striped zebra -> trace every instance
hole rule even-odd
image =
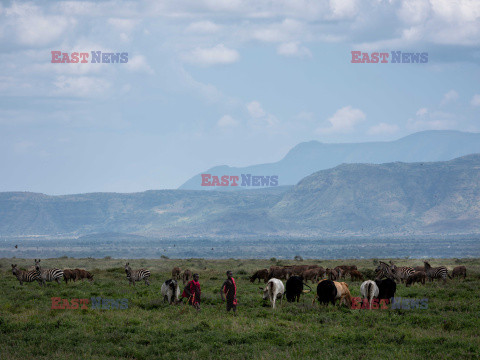
[[[426,276],[427,276],[430,282],[434,279],[443,279],[444,284],[446,284],[446,279],[447,275],[451,280],[451,277],[446,267],[445,266],[433,267],[432,268],[428,261],[424,261],[425,269]]]
[[[59,285],[63,277],[63,271],[59,269],[55,268],[51,269],[42,269],[40,265],[40,259],[35,259],[35,265],[36,269],[40,274],[40,278],[43,285],[46,286],[46,281],[56,281]]]
[[[379,280],[383,278],[388,278],[394,280],[400,281],[400,279],[397,275],[397,274],[392,271],[391,267],[387,263],[380,261],[379,264],[375,270],[376,277],[374,279]]]
[[[402,283],[407,280],[408,277],[415,272],[415,269],[411,267],[403,266],[405,267],[397,267],[391,260],[390,263],[390,268],[391,270]]]
[[[22,270],[17,267],[17,264],[11,264],[12,268],[12,272],[14,276],[16,276],[20,283],[20,285],[23,285],[23,282],[29,282],[38,281],[40,286],[41,286],[41,281],[39,273],[37,270],[26,271]]]
[[[132,270],[128,263],[127,262],[125,266],[125,270],[127,277],[129,281],[129,285],[133,283],[134,287],[135,286],[135,282],[138,281],[144,280],[146,285],[149,285],[148,279],[150,276],[150,271],[146,269]]]

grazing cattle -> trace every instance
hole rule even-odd
[[[291,274],[294,275],[299,276],[305,271],[309,269],[309,265],[294,265],[286,269],[291,269]]]
[[[352,297],[349,290],[348,285],[347,283],[334,281],[334,283],[337,289],[337,295],[335,299],[335,300],[339,300],[339,305],[342,305],[345,301],[347,305],[347,306],[351,308],[352,301]]]
[[[51,269],[42,269],[40,263],[41,259],[35,259],[35,263],[36,269],[40,274],[40,278],[43,285],[46,286],[46,281],[55,281],[59,284],[61,283],[60,282],[63,277],[63,271],[59,269],[55,268]]]
[[[326,271],[326,276],[327,276],[329,280],[334,281],[339,279],[339,275],[341,275],[334,269],[327,268]]]
[[[40,273],[36,270],[25,271],[17,268],[17,264],[11,264],[12,268],[12,274],[17,277],[20,283],[20,285],[23,285],[23,282],[29,282],[38,281],[38,282],[40,286],[42,285],[42,281],[40,277]]]
[[[306,282],[309,280],[316,283],[320,277],[322,277],[325,273],[325,269],[322,267],[317,267],[319,268],[310,269],[303,272],[302,276]]]
[[[335,272],[336,270],[337,276],[338,281],[341,278],[345,278],[345,276],[348,271],[349,270],[344,270],[342,267],[338,266],[333,269]]]
[[[179,267],[174,267],[171,272],[172,276],[172,277],[174,280],[178,280],[180,276],[181,270]]]
[[[375,280],[375,282],[379,290],[378,299],[390,299],[395,296],[396,288],[396,284],[394,280],[388,278],[384,280]]]
[[[63,273],[64,280],[66,284],[71,280],[75,281],[77,277],[75,270],[71,269],[65,269],[64,268]]]
[[[93,275],[89,272],[83,269],[79,269],[77,268],[75,269],[76,279],[74,280],[81,280],[88,279],[91,283],[93,280]]]
[[[325,305],[328,305],[328,303],[335,304],[335,300],[337,296],[337,288],[334,283],[334,282],[330,280],[325,279],[321,281],[320,281],[317,286],[317,295],[314,299],[312,303],[313,304],[317,298],[320,303],[321,303]]]
[[[421,284],[425,285],[425,283],[426,273],[423,271],[416,271],[407,278],[406,283],[406,287],[407,287],[417,282],[421,283]]]
[[[306,284],[304,284],[303,279],[301,276],[291,276],[286,282],[285,289],[286,287],[285,294],[288,302],[293,302],[295,301],[299,302],[300,295],[304,292],[309,292],[303,290],[303,286],[306,285],[310,290],[311,292],[311,288]]]
[[[132,270],[128,263],[126,263],[125,268],[126,275],[128,280],[129,280],[129,285],[133,283],[134,287],[135,286],[135,282],[138,281],[144,280],[146,285],[149,285],[148,279],[150,276],[150,271],[146,269],[144,269]]]
[[[352,282],[356,280],[362,281],[364,278],[362,273],[361,273],[357,270],[351,270],[350,272],[351,280]]]
[[[371,280],[366,280],[368,281],[363,282],[360,287],[360,291],[362,298],[363,299],[367,299],[369,304],[369,309],[373,308],[372,307],[372,301],[374,297],[378,297],[379,295],[379,289],[375,282]]]
[[[188,269],[184,270],[184,271],[182,275],[182,281],[184,285],[192,278],[192,272]]]
[[[267,279],[269,280],[273,278],[280,279],[288,279],[288,278],[291,273],[291,269],[287,268],[284,268],[276,266],[272,266],[269,271]]]
[[[464,266],[457,266],[459,267],[455,267],[452,272],[452,278],[457,277],[463,276],[464,280],[466,277],[466,267]]]
[[[173,279],[169,279],[162,284],[161,289],[161,293],[164,297],[164,302],[168,302],[169,304],[176,303],[180,302],[179,298],[180,294],[180,290],[177,281]]]
[[[262,270],[257,270],[250,278],[250,282],[254,283],[253,282],[258,279],[258,281],[259,283],[262,278],[264,281],[265,284],[268,280],[269,270],[267,269],[260,269]]]
[[[445,285],[447,276],[451,279],[451,277],[448,273],[447,269],[445,266],[441,266],[433,268],[427,261],[424,261],[426,276],[428,277],[429,281],[433,281],[435,279],[443,279],[443,282]]]
[[[416,266],[412,268],[416,271],[421,271],[425,272],[425,267],[423,266]]]
[[[308,265],[307,270],[316,269],[321,267],[318,265]]]
[[[259,288],[264,291],[263,292],[263,298],[264,300],[269,299],[271,303],[273,308],[275,309],[276,299],[280,299],[281,302],[283,297],[284,291],[284,286],[281,280],[275,278],[271,278],[267,283],[265,287],[266,288]]]

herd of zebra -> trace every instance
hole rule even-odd
[[[425,284],[425,279],[432,281],[436,279],[443,280],[445,285],[447,277],[451,279],[456,276],[466,278],[466,270],[465,266],[459,266],[454,268],[451,276],[448,272],[448,269],[444,266],[432,267],[428,261],[424,261],[424,266],[410,267],[406,266],[398,267],[390,260],[390,264],[380,261],[379,264],[375,270],[376,278],[378,279],[385,278],[389,278],[399,282],[405,282],[407,286],[413,283],[418,282]]]
[[[432,267],[428,261],[424,261],[424,266],[410,267],[407,266],[397,267],[391,260],[389,265],[381,260],[375,271],[375,275],[376,279],[389,278],[398,282],[405,282],[407,286],[417,282],[425,284],[425,279],[432,281],[435,279],[441,279],[446,284],[447,275],[451,279],[456,276],[466,278],[466,270],[465,266],[459,266],[454,268],[451,276],[445,266]],[[38,281],[40,286],[45,285],[47,281],[56,281],[59,285],[62,278],[66,281],[86,278],[93,282],[93,275],[87,271],[79,269],[67,269],[61,270],[56,268],[48,269],[42,269],[40,264],[41,260],[35,258],[35,265],[26,271],[18,268],[16,264],[12,264],[12,272],[17,278],[22,286],[24,282],[29,282]],[[132,270],[128,262],[124,267],[128,282],[135,286],[135,282],[144,281],[146,285],[149,285],[149,278],[151,274],[149,270],[145,269]],[[175,280],[180,274],[180,269],[176,267],[172,271],[172,276]],[[186,281],[190,277],[191,272],[187,269],[184,274],[187,276]],[[353,272],[356,270],[349,270]]]

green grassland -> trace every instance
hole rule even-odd
[[[447,285],[437,282],[406,288],[402,283],[397,286],[397,296],[412,298],[428,298],[428,310],[351,310],[344,306],[339,307],[312,305],[313,293],[304,294],[299,304],[285,302],[274,311],[263,301],[259,285],[250,283],[248,277],[254,270],[278,264],[285,265],[301,262],[268,260],[207,260],[199,259],[177,260],[164,259],[152,260],[129,260],[133,270],[144,266],[152,272],[150,287],[141,282],[135,287],[128,285],[123,267],[126,261],[119,259],[75,259],[63,257],[54,259],[41,259],[44,267],[72,268],[79,267],[92,271],[95,282],[47,283],[47,288],[41,288],[37,282],[21,285],[11,272],[10,264],[15,263],[23,269],[33,265],[33,259],[0,259],[0,359],[283,359],[423,359],[428,358],[451,359],[478,359],[480,355],[480,259],[431,259],[432,266],[445,265],[450,269],[461,264],[467,267],[467,280],[448,280]],[[186,305],[170,306],[163,302],[160,292],[161,284],[167,279],[173,265],[199,272],[202,289],[202,307],[200,313]],[[129,309],[101,310],[51,310],[51,297],[89,298],[94,297],[129,299]],[[227,269],[231,269],[237,281],[238,315],[227,313],[218,293]],[[329,267],[342,264],[354,264],[371,276],[375,260],[309,260],[302,263]],[[420,260],[398,259],[396,265],[423,265]],[[352,295],[359,296],[360,282],[352,282],[347,279]]]

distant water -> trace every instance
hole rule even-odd
[[[374,239],[360,238],[326,239],[227,239],[223,240],[215,239],[169,239],[121,240],[106,240],[86,241],[82,239],[62,239],[48,240],[44,239],[0,238],[0,257],[35,258],[52,258],[64,256],[79,258],[91,257],[98,258],[109,256],[113,258],[159,258],[163,255],[172,258],[194,258],[217,259],[239,258],[248,259],[269,259],[273,257],[280,259],[293,259],[297,254],[306,259],[381,258],[457,258],[480,257],[480,237],[450,237],[445,239],[431,238]]]

